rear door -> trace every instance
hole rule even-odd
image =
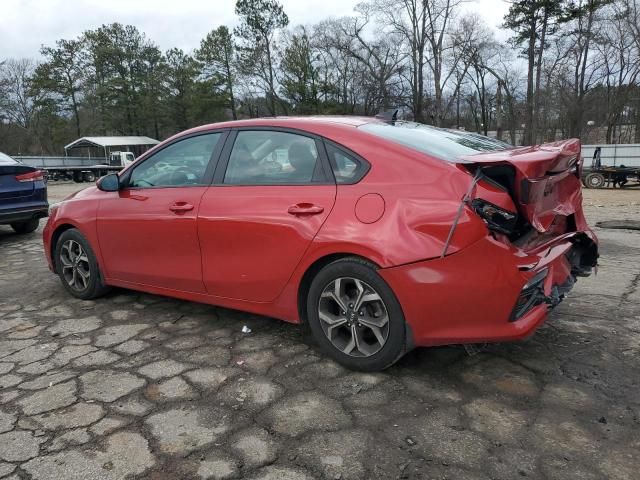
[[[331,176],[320,140],[312,136],[290,131],[273,129],[242,129],[231,135],[217,169],[214,184],[203,197],[198,215],[198,230],[202,252],[203,279],[207,292],[216,296],[260,302],[272,301],[279,295],[318,231],[332,210],[336,194],[336,186]]]

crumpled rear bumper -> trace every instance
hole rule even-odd
[[[575,280],[576,267],[575,252],[581,248],[578,241],[595,242],[595,238],[591,232],[562,236],[552,244],[535,252],[526,252],[487,236],[463,250],[445,257],[379,270],[380,274],[390,285],[400,302],[411,333],[411,341],[415,346],[508,341],[522,339],[532,334],[544,321],[550,308],[560,301]],[[538,286],[539,298],[517,315],[513,315],[523,290],[536,275],[544,277]]]

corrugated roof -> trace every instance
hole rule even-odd
[[[145,136],[107,136],[103,137],[82,137],[69,144],[64,147],[66,149],[75,147],[94,146],[102,147],[121,146],[144,145],[154,145],[159,143],[159,141]]]

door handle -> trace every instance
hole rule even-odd
[[[288,208],[288,213],[294,215],[314,215],[322,213],[324,210],[324,207],[308,203],[301,203],[299,204],[293,205]]]
[[[184,202],[177,202],[172,205],[168,208],[173,212],[179,213],[181,212],[185,212],[193,210],[194,206],[191,204]]]

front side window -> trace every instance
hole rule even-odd
[[[222,133],[210,133],[184,139],[168,146],[147,159],[133,170],[129,182],[130,187],[142,188],[163,187],[192,186],[205,184],[205,173],[217,144],[221,137]]]
[[[313,181],[319,157],[314,139],[296,134],[284,132],[260,130],[261,131],[239,131],[232,149],[224,179],[224,184],[249,185],[283,185],[309,183]]]

